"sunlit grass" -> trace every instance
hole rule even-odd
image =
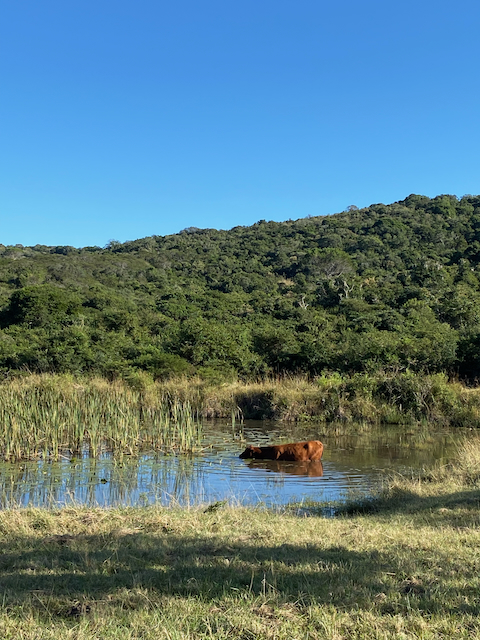
[[[124,384],[111,384],[101,380],[92,380],[78,383],[66,378],[47,376],[32,376],[0,385],[0,420],[3,428],[0,432],[0,451],[6,460],[30,459],[39,457],[57,459],[61,453],[70,452],[71,456],[86,451],[95,458],[103,450],[119,453],[133,454],[146,449],[191,452],[201,441],[201,423],[196,419],[189,402],[163,394],[153,398]]]
[[[336,374],[314,378],[303,376],[286,376],[246,382],[238,381],[212,385],[198,378],[190,379],[184,378],[154,383],[152,387],[189,401],[204,418],[229,417],[233,411],[244,418],[271,419],[286,421],[321,420],[327,422],[348,420],[376,423],[410,424],[423,421],[446,425],[480,427],[480,388],[468,388],[458,382],[451,382],[442,374],[427,375],[404,373],[379,373],[373,374],[356,374],[351,376]]]

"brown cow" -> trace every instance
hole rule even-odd
[[[248,446],[245,450],[239,457],[245,459],[249,458],[275,460],[288,461],[301,461],[320,460],[323,452],[323,445],[320,441],[316,440],[280,445],[276,445],[261,447]]]

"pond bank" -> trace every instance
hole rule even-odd
[[[471,388],[457,381],[449,381],[446,375],[440,373],[430,375],[407,372],[343,375],[335,373],[310,378],[305,376],[289,376],[257,381],[229,381],[213,383],[200,378],[176,378],[154,381],[146,372],[136,372],[126,379],[112,381],[91,377],[73,377],[69,375],[31,374],[5,380],[0,385],[0,407],[6,396],[16,394],[25,400],[29,394],[43,390],[59,396],[65,405],[77,396],[89,394],[99,402],[122,400],[128,404],[137,403],[146,408],[162,408],[166,403],[177,404],[179,410],[188,410],[195,416],[206,418],[228,418],[235,422],[244,419],[270,419],[290,422],[311,419],[325,421],[352,420],[373,423],[407,424],[423,421],[455,426],[480,427],[480,388]]]
[[[195,509],[169,509],[154,507],[139,509],[112,509],[8,510],[0,512],[0,541],[3,553],[0,565],[2,596],[0,607],[0,633],[6,640],[69,637],[79,640],[138,638],[146,639],[241,638],[328,638],[335,640],[343,638],[480,638],[480,573],[480,523],[479,446],[476,442],[460,452],[456,461],[410,478],[403,478],[385,488],[374,508],[331,520],[317,517],[300,517],[297,511],[235,508],[219,504]]]

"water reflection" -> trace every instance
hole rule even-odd
[[[144,456],[119,463],[107,454],[104,458],[97,460],[86,457],[71,465],[68,461],[58,462],[30,462],[19,465],[8,463],[2,464],[0,470],[0,504],[2,508],[13,505],[24,506],[63,506],[69,504],[80,504],[91,506],[137,505],[159,502],[166,504],[175,501],[181,504],[193,504],[197,499],[197,488],[204,472],[201,466],[196,465],[193,459],[185,457],[157,459],[153,456]]]
[[[436,432],[425,427],[417,430],[384,427],[374,430],[357,425],[285,425],[279,423],[249,422],[233,430],[231,425],[217,423],[206,426],[204,448],[198,456],[163,456],[148,454],[135,458],[114,459],[106,453],[96,460],[84,456],[71,461],[66,457],[57,462],[25,462],[20,464],[0,463],[0,507],[15,506],[61,506],[73,503],[91,506],[141,505],[153,503],[191,505],[219,500],[244,503],[285,504],[294,500],[330,501],[338,499],[350,492],[369,491],[385,470],[401,470],[407,467],[420,468],[449,457],[455,449],[455,442],[466,436],[459,430]],[[238,458],[246,443],[262,445],[319,438],[325,445],[323,462],[244,461]]]
[[[323,465],[321,461],[306,461],[290,462],[265,460],[247,461],[247,466],[254,471],[262,469],[272,472],[284,474],[291,474],[299,476],[318,477],[323,477]]]

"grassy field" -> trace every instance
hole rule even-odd
[[[147,639],[228,638],[303,639],[480,638],[480,443],[471,440],[451,464],[409,478],[397,477],[375,498],[354,503],[333,519],[324,519],[313,507],[308,516],[294,507],[278,512],[215,505],[192,509],[159,508],[117,509],[6,510],[0,513],[0,637],[7,639]]]

